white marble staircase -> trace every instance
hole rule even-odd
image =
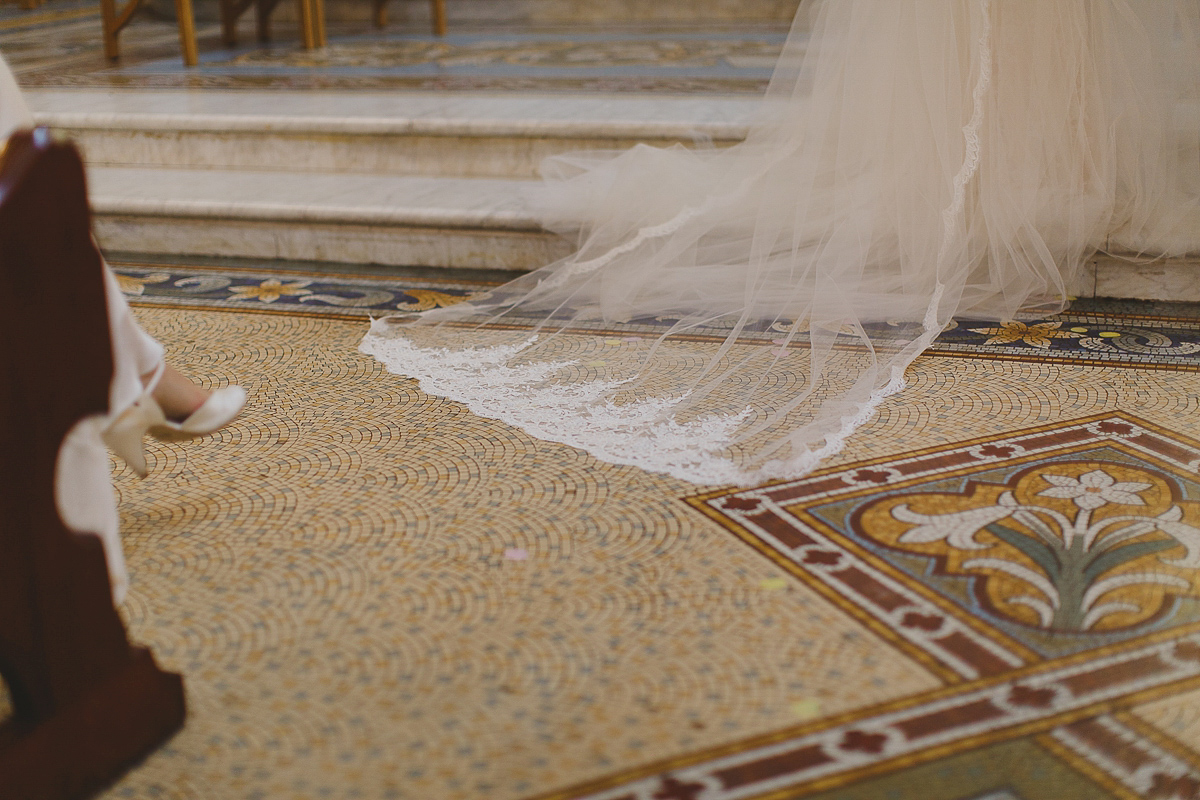
[[[227,256],[402,266],[528,270],[568,253],[571,244],[540,229],[526,202],[540,160],[549,155],[586,149],[623,149],[638,143],[728,146],[743,138],[757,102],[751,97],[385,93],[112,91],[71,89],[29,92],[36,118],[78,141],[88,162],[98,239],[107,250],[150,254]],[[1080,295],[1200,302],[1200,257],[1137,264],[1102,255],[1093,260],[1075,291]]]
[[[742,138],[756,102],[748,98],[438,95],[425,93],[189,92],[46,90],[29,94],[37,119],[79,142],[88,161],[97,236],[105,249],[127,252],[235,256],[411,266],[521,270],[537,267],[567,252],[568,243],[540,229],[525,201],[541,160],[548,155],[588,149],[623,149],[639,142],[728,145]]]

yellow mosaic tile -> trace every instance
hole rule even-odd
[[[691,484],[597,461],[573,448],[544,442],[420,391],[356,350],[363,322],[272,314],[139,307],[137,316],[187,374],[248,386],[253,402],[244,417],[212,438],[150,445],[151,476],[142,482],[114,463],[132,590],[123,611],[133,637],[152,646],[161,663],[185,675],[190,713],[184,730],[103,796],[111,798],[478,798],[524,800],[592,782],[588,797],[623,796],[627,786],[695,794],[692,779],[660,774],[696,762],[698,752],[749,753],[747,741],[784,733],[794,742],[839,720],[883,719],[912,700],[977,690],[940,673],[701,513]],[[909,383],[828,467],[1114,411],[1187,435],[1200,404],[1200,375],[1185,371],[929,356],[909,369]],[[1163,786],[1189,786],[1187,743],[1200,740],[1200,695],[1194,691],[1142,702],[1135,715],[1093,717],[1041,734],[1045,757],[1079,772],[1070,796],[1127,796],[1119,780],[1089,767],[1090,747],[1128,735],[1135,722],[1166,734],[1147,756]],[[872,775],[913,795],[915,775],[943,768],[918,759]],[[876,735],[851,728],[842,746],[874,748]],[[1039,693],[1000,685],[997,696],[1038,704]],[[993,743],[953,757],[972,775],[971,758],[986,758]],[[953,786],[928,785],[928,800],[956,797]],[[1185,667],[1192,653],[1180,648],[1173,662]],[[756,775],[775,767],[756,755]]]
[[[829,466],[889,455],[902,450],[939,446],[976,437],[1118,409],[1193,436],[1200,432],[1200,376],[1189,373],[1054,363],[1038,363],[926,356],[917,360],[906,373],[908,389],[884,402],[876,419],[848,441],[845,450],[828,462]]]
[[[1170,697],[1135,709],[1136,715],[1154,726],[1181,744],[1194,750],[1200,755],[1200,688],[1193,691]]]
[[[133,583],[126,612],[133,637],[151,645],[162,664],[185,674],[191,713],[184,731],[105,796],[177,798],[281,797],[516,798],[782,728],[817,714],[831,715],[938,687],[935,677],[681,502],[694,486],[603,463],[569,447],[546,443],[421,392],[354,349],[365,327],[357,322],[235,313],[137,309],[138,316],[185,372],[248,386],[253,402],[243,418],[211,439],[151,445],[151,476],[143,482],[118,469],[124,540]]]

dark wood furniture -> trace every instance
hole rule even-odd
[[[54,497],[55,468],[60,442],[78,419],[107,409],[112,363],[101,259],[92,240],[82,161],[73,147],[53,142],[47,130],[14,134],[0,162],[0,415],[0,672],[12,698],[12,714],[0,727],[0,797],[15,800],[62,800],[87,797],[109,784],[181,726],[185,715],[182,677],[159,669],[148,649],[131,646],[113,604],[102,544],[96,536],[69,532],[58,517]]]

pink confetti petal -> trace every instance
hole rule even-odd
[[[508,560],[519,561],[527,560],[528,556],[528,552],[524,549],[520,548],[509,548],[504,553],[504,558]]]
[[[777,338],[772,340],[772,343],[778,345],[784,345],[788,344],[789,340],[785,338]]]

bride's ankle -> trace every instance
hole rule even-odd
[[[187,378],[172,367],[167,364],[160,379],[150,392],[163,411],[168,420],[179,421],[185,419],[200,407],[210,397],[210,392]]]

